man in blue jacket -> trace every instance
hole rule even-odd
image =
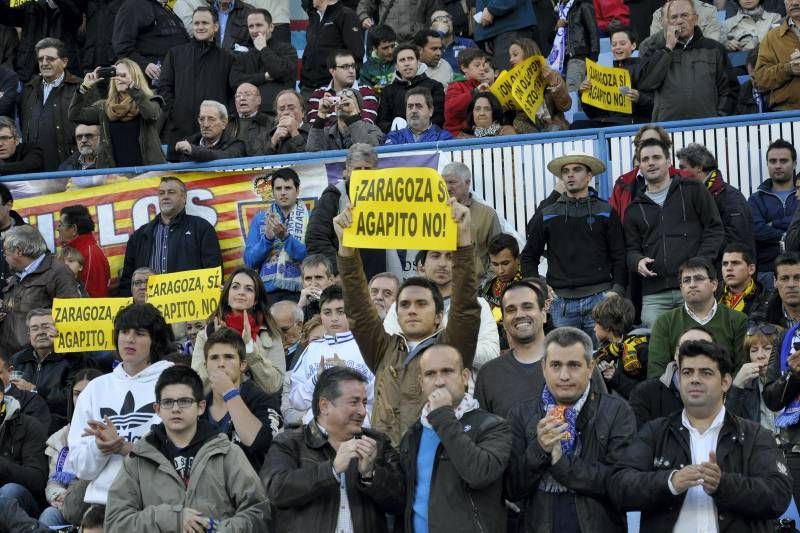
[[[425,87],[415,87],[406,93],[405,99],[407,127],[389,132],[384,144],[391,145],[432,142],[454,139],[452,135],[431,122],[434,111],[432,93]]]

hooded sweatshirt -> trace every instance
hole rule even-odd
[[[127,375],[122,365],[118,365],[112,372],[91,381],[77,400],[68,438],[70,460],[74,473],[81,479],[91,480],[86,492],[85,502],[105,505],[108,491],[123,462],[123,457],[117,454],[105,456],[100,452],[93,436],[81,437],[89,420],[101,420],[107,415],[114,424],[120,436],[132,444],[148,433],[152,426],[161,422],[153,407],[155,400],[155,383],[162,372],[173,365],[170,361],[159,361],[146,368],[134,376]]]

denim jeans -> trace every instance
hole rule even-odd
[[[662,314],[670,310],[680,307],[683,303],[683,299],[680,290],[675,289],[658,292],[654,294],[644,295],[642,298],[642,310],[641,317],[643,325],[647,327],[652,328],[657,318]]]
[[[60,510],[53,506],[49,506],[43,511],[39,517],[39,520],[42,525],[49,527],[65,525],[68,523]]]
[[[38,516],[39,512],[39,508],[35,499],[28,489],[21,484],[13,483],[5,483],[0,489],[0,497],[11,498],[16,500],[20,508],[26,512],[29,516],[34,517]]]
[[[758,272],[757,277],[757,281],[761,283],[766,293],[768,293],[774,290],[774,272]]]
[[[550,318],[554,327],[560,327],[571,326],[582,330],[588,334],[596,347],[597,343],[594,332],[594,321],[591,315],[593,307],[605,298],[605,292],[600,292],[592,295],[580,298],[563,298],[557,295],[554,300],[549,313]]]

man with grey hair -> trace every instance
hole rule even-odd
[[[480,281],[488,269],[489,260],[488,243],[494,236],[502,232],[502,227],[497,214],[494,209],[473,196],[470,190],[472,177],[470,169],[465,164],[458,162],[452,162],[445,166],[441,173],[444,179],[451,197],[455,197],[458,202],[468,207],[471,215],[472,236],[476,254],[476,275]]]
[[[156,273],[149,267],[140,267],[135,270],[131,278],[130,289],[134,304],[143,304],[147,302],[147,286],[149,277]]]
[[[508,419],[512,428],[513,438],[508,484],[510,500],[519,502],[524,522],[522,530],[571,531],[585,531],[590,528],[599,531],[625,530],[625,514],[616,510],[606,495],[606,485],[615,465],[636,432],[635,416],[624,399],[597,390],[589,384],[594,367],[591,337],[574,327],[562,327],[551,331],[545,338],[542,362],[545,384],[535,397],[519,404],[510,411]]]
[[[22,142],[20,132],[14,120],[8,117],[0,117],[0,176],[6,175],[21,174],[43,171],[43,153],[40,145]],[[5,184],[15,198],[22,198],[37,194],[36,186],[38,182],[24,181],[5,182]]]
[[[334,276],[336,273],[338,241],[331,221],[349,204],[349,193],[350,175],[355,170],[370,170],[378,167],[378,157],[371,145],[363,143],[356,143],[351,146],[346,157],[343,179],[325,188],[310,216],[306,237],[307,255],[320,253],[326,256],[334,266]],[[400,277],[402,276],[402,262],[396,250],[379,250],[361,249],[360,254],[368,280],[378,273],[389,271]]]
[[[176,143],[170,149],[167,155],[167,159],[174,162],[185,162],[189,161],[204,162],[221,159],[244,157],[246,153],[246,144],[229,133],[226,129],[228,122],[228,115],[226,107],[218,101],[210,100],[205,100],[201,103],[198,118],[200,132]]]
[[[289,300],[284,300],[275,303],[270,306],[270,313],[280,331],[284,348],[286,359],[286,369],[291,368],[294,357],[299,347],[304,320],[304,314],[302,309],[296,302]]]
[[[5,260],[15,274],[8,279],[7,284],[3,290],[0,332],[0,349],[10,354],[16,353],[30,341],[26,321],[28,312],[37,308],[50,308],[54,298],[77,298],[81,296],[73,275],[69,268],[53,256],[48,249],[44,239],[36,228],[28,225],[14,226],[3,235]]]
[[[743,194],[734,186],[725,182],[722,174],[718,167],[716,157],[704,146],[697,143],[690,143],[676,153],[680,165],[680,169],[689,171],[695,179],[704,183],[714,199],[722,221],[725,233],[725,239],[720,251],[720,258],[725,247],[731,244],[742,244],[755,254],[755,238],[752,211]]]

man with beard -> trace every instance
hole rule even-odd
[[[453,139],[452,135],[431,122],[434,111],[434,102],[430,91],[425,87],[416,87],[407,91],[405,95],[406,117],[407,127],[389,132],[384,144],[391,145],[408,144],[422,142],[433,142]]]

